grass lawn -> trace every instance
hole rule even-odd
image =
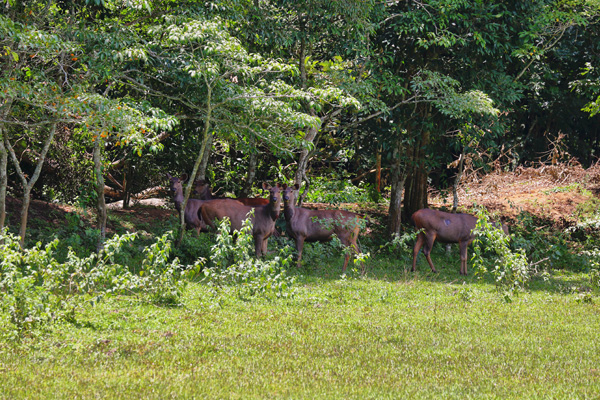
[[[133,297],[114,298],[80,311],[76,324],[58,324],[38,336],[26,339],[20,344],[0,343],[0,395],[4,398],[352,398],[594,398],[600,397],[600,309],[596,301],[582,301],[577,289],[586,284],[585,274],[557,274],[546,282],[535,282],[531,290],[506,303],[491,284],[473,276],[459,277],[457,264],[442,266],[450,260],[441,257],[435,261],[444,272],[430,275],[423,260],[418,274],[408,274],[390,266],[374,263],[366,277],[339,278],[338,266],[300,272],[297,277],[298,294],[293,299],[272,301],[260,300],[245,301],[226,296],[217,301],[205,285],[192,282],[188,287],[183,308],[163,308],[137,302]]]

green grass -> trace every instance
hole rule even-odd
[[[596,398],[600,392],[600,312],[596,292],[592,302],[581,301],[577,289],[586,286],[586,274],[565,273],[552,275],[548,282],[535,281],[531,290],[506,303],[491,284],[470,274],[466,279],[458,275],[458,260],[450,260],[438,253],[434,261],[442,273],[433,275],[422,258],[417,274],[407,273],[391,261],[379,256],[364,278],[351,273],[349,278],[340,278],[341,257],[335,258],[335,266],[310,266],[298,271],[298,293],[293,299],[272,301],[256,300],[247,302],[231,297],[213,298],[209,289],[201,283],[189,284],[182,308],[164,308],[142,304],[129,297],[114,298],[80,311],[76,323],[59,324],[18,344],[0,343],[0,397],[5,398],[350,398],[388,398]]]

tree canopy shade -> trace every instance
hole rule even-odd
[[[60,0],[19,2],[7,0],[0,16],[0,135],[0,228],[3,223],[3,203],[8,189],[21,185],[26,203],[37,186],[48,185],[48,170],[69,168],[83,172],[72,176],[93,177],[101,228],[105,181],[125,192],[131,189],[134,169],[152,172],[135,176],[140,186],[160,183],[162,172],[187,173],[192,177],[210,175],[217,179],[233,179],[233,190],[249,193],[254,178],[290,179],[309,187],[310,178],[338,154],[345,154],[339,168],[358,181],[374,167],[387,170],[391,186],[389,231],[399,233],[402,210],[406,216],[427,204],[428,178],[436,184],[450,186],[460,160],[475,152],[499,153],[502,146],[510,147],[517,161],[536,159],[544,149],[547,135],[563,134],[570,152],[591,163],[600,135],[598,120],[599,4],[597,0],[537,0],[525,2],[440,0],[420,1],[338,1],[238,0],[234,1]],[[225,167],[218,171],[208,161],[216,147]],[[184,191],[186,199],[191,195],[192,178]],[[23,241],[26,215],[21,219]]]

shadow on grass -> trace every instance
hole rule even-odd
[[[422,253],[419,254],[417,261],[417,271],[412,272],[412,254],[395,254],[389,251],[384,254],[377,254],[366,261],[366,267],[355,267],[351,262],[345,274],[345,278],[356,279],[364,278],[392,282],[399,282],[424,281],[448,285],[496,285],[495,277],[488,273],[483,273],[472,267],[470,258],[468,262],[469,267],[467,276],[460,275],[460,257],[457,249],[453,249],[448,256],[442,246],[436,246],[432,254],[432,258],[438,272],[432,272]],[[303,264],[299,270],[294,262],[288,272],[293,275],[303,284],[309,284],[319,280],[329,281],[342,279],[343,254],[337,249],[328,244],[311,244],[307,243],[304,249]],[[549,276],[544,277],[536,276],[531,279],[525,290],[529,292],[545,292],[551,294],[567,295],[575,293],[583,293],[591,291],[590,283],[585,274],[578,271],[562,270],[551,270]],[[329,250],[323,246],[330,246]]]

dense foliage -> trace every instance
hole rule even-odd
[[[128,203],[130,196],[161,184],[164,172],[192,174],[230,192],[250,194],[256,181],[284,179],[306,184],[302,198],[309,195],[311,180],[331,176],[349,176],[354,184],[372,185],[375,200],[387,186],[391,192],[389,229],[398,234],[403,194],[405,216],[426,205],[428,177],[441,188],[450,186],[463,164],[452,163],[470,154],[485,154],[480,163],[509,153],[515,166],[542,157],[549,143],[560,138],[563,151],[588,164],[595,159],[598,136],[598,2],[594,0],[539,0],[522,3],[440,0],[424,2],[237,1],[224,2],[125,0],[54,1],[6,2],[0,21],[1,67],[6,72],[0,79],[2,173],[0,203],[4,204],[4,191],[69,202],[98,202],[97,192]]]

